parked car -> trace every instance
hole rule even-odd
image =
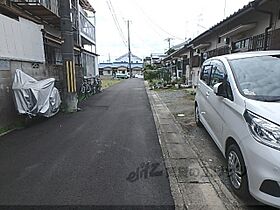
[[[203,125],[209,133],[227,160],[229,180],[234,191],[239,195],[244,197],[248,197],[249,193],[255,198],[263,203],[277,207],[280,207],[280,81],[280,51],[266,51],[264,52],[258,52],[240,53],[221,56],[208,59],[203,64],[198,85],[195,101],[195,120],[198,125]]]
[[[143,74],[135,74],[135,78],[143,79],[144,78]]]
[[[129,77],[129,75],[124,73],[116,73],[116,78],[124,79],[128,79]]]

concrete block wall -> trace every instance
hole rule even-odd
[[[5,127],[14,122],[16,118],[17,117],[14,106],[14,101],[13,101],[11,85],[12,81],[11,76],[11,72],[6,70],[1,70],[0,73],[0,128]]]

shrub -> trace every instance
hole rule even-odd
[[[159,71],[157,70],[146,70],[144,73],[144,79],[149,81],[150,82],[153,80],[159,79]]]

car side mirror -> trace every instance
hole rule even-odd
[[[223,83],[218,83],[213,86],[214,93],[218,96],[226,97],[226,95],[224,85]]]

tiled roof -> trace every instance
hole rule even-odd
[[[99,64],[99,68],[118,68],[123,67],[128,68],[128,63],[126,62],[114,62],[112,63],[101,63]],[[131,67],[134,68],[143,68],[143,63],[131,63]]]
[[[128,58],[128,53],[125,54],[121,56],[114,60],[116,60],[116,61],[120,60],[124,58]],[[133,54],[131,54],[131,58],[133,59],[133,58],[137,60],[143,60],[137,56]]]
[[[231,15],[221,21],[215,25],[192,40],[190,43],[191,44],[207,35],[209,33],[211,33],[211,31],[225,24],[229,21],[230,21],[235,17],[239,15],[244,12],[247,12],[254,8],[256,6],[264,0],[255,0],[250,2],[242,8],[237,11]]]

